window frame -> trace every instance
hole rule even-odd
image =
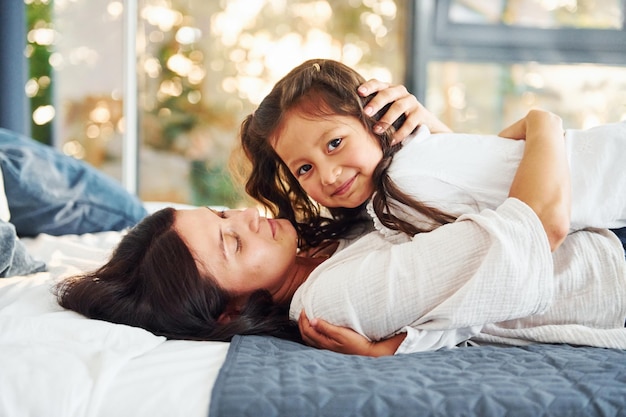
[[[621,29],[535,28],[500,24],[494,25],[457,23],[449,20],[450,0],[416,0],[409,3],[408,15],[412,17],[413,25],[407,30],[408,62],[406,79],[407,87],[423,102],[426,95],[427,63],[433,61],[483,62],[501,63],[534,62],[545,64],[562,64],[583,63],[626,66],[626,1],[623,6]]]

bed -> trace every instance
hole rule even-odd
[[[381,416],[626,416],[626,351],[562,345],[537,345],[521,347],[480,346],[378,358],[341,355],[270,337],[254,336],[235,337],[230,343],[166,340],[141,329],[89,319],[60,307],[51,289],[61,278],[101,266],[125,232],[119,225],[135,223],[142,216],[163,206],[140,202],[92,167],[0,128],[0,273],[19,265],[25,271],[0,280],[0,417],[44,416],[49,417],[149,417]],[[15,238],[20,230],[38,232],[29,237]],[[48,268],[41,272],[41,260]]]
[[[101,232],[79,235],[52,236],[44,234],[23,240],[29,252],[48,264],[48,271],[0,280],[0,416],[7,416],[181,416],[191,417],[272,416],[502,416],[506,415],[525,416],[626,415],[626,351],[559,345],[538,345],[523,347],[471,347],[374,359],[336,354],[269,337],[253,336],[237,337],[231,343],[164,340],[141,329],[87,319],[73,312],[65,311],[56,304],[51,288],[61,277],[99,266],[124,232]]]

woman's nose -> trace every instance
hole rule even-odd
[[[245,223],[249,225],[250,229],[254,232],[258,231],[259,227],[260,219],[260,215],[258,209],[250,207],[246,209],[242,212],[242,216]]]

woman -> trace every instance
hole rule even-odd
[[[183,211],[164,210],[148,218],[129,232],[106,265],[96,272],[65,281],[59,288],[59,303],[86,316],[138,326],[167,337],[208,340],[229,340],[234,334],[268,334],[294,338],[296,328],[285,317],[290,304],[291,319],[297,319],[303,307],[309,317],[320,317],[354,329],[376,341],[387,337],[396,345],[401,342],[398,353],[452,346],[468,339],[503,343],[562,342],[626,348],[623,325],[626,314],[625,261],[621,245],[614,235],[604,231],[583,231],[572,234],[559,248],[569,228],[569,187],[567,163],[561,148],[562,142],[530,141],[527,145],[507,200],[495,210],[467,216],[438,229],[399,242],[383,240],[377,232],[370,233],[330,257],[297,257],[297,235],[290,221],[260,217],[256,208],[219,214],[205,208]]]

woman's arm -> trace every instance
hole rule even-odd
[[[419,102],[415,96],[409,93],[404,85],[391,85],[387,83],[372,79],[363,84],[359,87],[358,92],[361,96],[365,97],[373,93],[377,93],[365,107],[364,111],[367,115],[371,116],[375,114],[388,104],[393,103],[383,116],[380,119],[374,128],[375,132],[380,134],[390,127],[402,115],[406,116],[406,120],[398,130],[394,133],[393,138],[394,143],[402,141],[420,125],[426,125],[432,133],[442,133],[451,132],[451,129],[430,112]]]
[[[527,116],[501,132],[501,136],[513,138],[525,138],[526,142],[523,155],[509,192],[509,196],[519,199],[531,207],[538,216],[542,223],[553,252],[563,241],[569,232],[571,208],[571,193],[570,174],[565,147],[563,126],[561,119],[552,113],[538,110],[531,110]]]

